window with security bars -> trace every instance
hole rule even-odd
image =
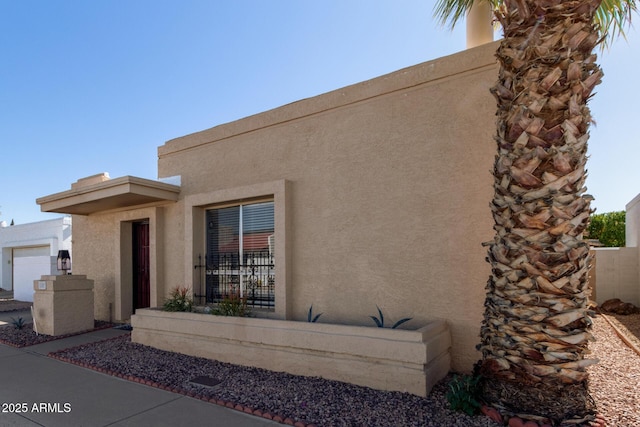
[[[206,262],[206,301],[216,303],[229,296],[239,296],[246,299],[249,306],[258,307],[273,308],[275,304],[274,233],[274,202],[271,201],[206,210],[207,230],[206,243],[207,247]]]

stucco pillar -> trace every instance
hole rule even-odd
[[[34,330],[41,334],[56,336],[86,331],[94,328],[94,282],[83,275],[45,275],[39,280],[34,280],[34,301],[33,305],[34,313]]]
[[[467,49],[474,47],[494,41],[493,40],[492,9],[488,1],[476,0],[468,13],[466,20],[466,43]]]

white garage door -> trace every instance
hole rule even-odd
[[[33,301],[33,281],[39,279],[43,275],[50,275],[52,270],[52,261],[49,246],[40,246],[37,247],[13,249],[13,275],[14,299],[22,301]]]

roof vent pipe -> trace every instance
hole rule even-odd
[[[466,45],[468,49],[484,44],[489,43],[493,41],[493,13],[490,2],[487,0],[475,0],[466,17]]]

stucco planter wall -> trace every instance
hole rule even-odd
[[[417,330],[397,330],[369,327],[287,321],[270,319],[226,317],[195,313],[177,313],[151,309],[137,310],[131,321],[133,327],[132,341],[162,349],[232,363],[252,366],[299,375],[316,376],[386,390],[404,391],[425,397],[436,382],[443,378],[450,369],[450,356],[451,338],[447,324],[443,321],[435,321]]]

